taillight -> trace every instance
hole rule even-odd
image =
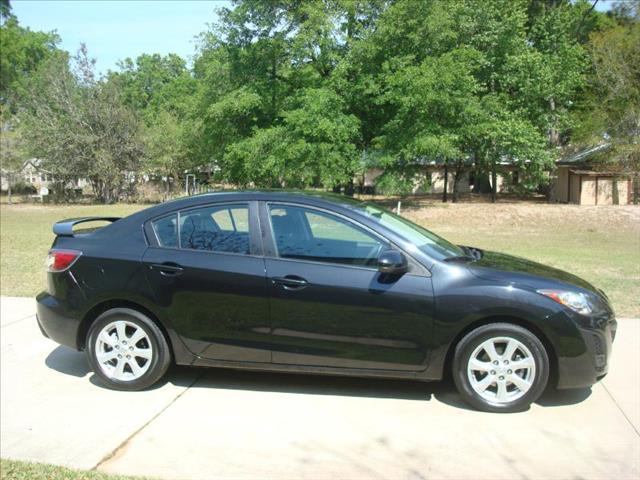
[[[66,270],[72,266],[75,261],[79,258],[82,252],[75,250],[51,250],[48,255],[46,264],[48,272],[61,272]]]

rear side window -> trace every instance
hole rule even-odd
[[[153,221],[152,224],[156,237],[160,246],[165,247],[174,248],[178,248],[177,218],[176,213]]]
[[[201,250],[241,254],[250,254],[249,229],[249,213],[247,204],[223,205],[211,206],[181,212],[179,225],[180,247],[184,249]]]

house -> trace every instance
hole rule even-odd
[[[584,205],[612,205],[616,204],[625,205],[632,203],[632,183],[630,178],[617,172],[594,170],[593,158],[605,152],[610,149],[610,144],[603,144],[582,150],[557,161],[554,177],[552,181],[550,198],[552,202],[563,203],[570,203]]]
[[[441,162],[423,160],[418,163],[423,169],[414,179],[413,194],[422,193],[440,194],[444,192],[445,184],[445,175],[447,178],[447,193],[453,193],[455,173],[452,166],[447,169]],[[518,184],[520,168],[515,164],[505,159],[500,162],[499,171],[497,175],[497,192],[502,193],[507,192],[511,186]],[[458,180],[458,193],[463,194],[470,193],[474,186],[473,165],[469,164]],[[361,183],[365,191],[371,193],[375,191],[376,179],[385,172],[379,168],[370,168],[364,172]],[[492,180],[489,176],[489,185]]]
[[[28,185],[32,185],[36,190],[39,193],[45,189],[49,189],[56,180],[53,174],[48,170],[44,168],[42,159],[34,158],[25,161],[19,170],[12,175],[12,184],[21,181]],[[78,189],[84,188],[89,182],[84,178],[77,178],[67,183],[67,188]],[[10,172],[2,170],[1,174],[2,178],[1,183],[1,187],[2,191],[7,191],[8,187],[8,180]]]

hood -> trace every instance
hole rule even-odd
[[[478,259],[468,264],[468,267],[473,274],[481,278],[525,285],[536,289],[541,288],[558,287],[557,283],[567,284],[599,294],[598,290],[592,285],[584,280],[570,273],[522,258],[490,251],[483,251],[483,255]],[[557,285],[549,285],[550,282]]]

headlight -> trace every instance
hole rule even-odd
[[[578,313],[585,315],[592,313],[592,307],[586,295],[582,293],[572,291],[540,289],[542,290],[537,290],[537,292],[573,310]]]

